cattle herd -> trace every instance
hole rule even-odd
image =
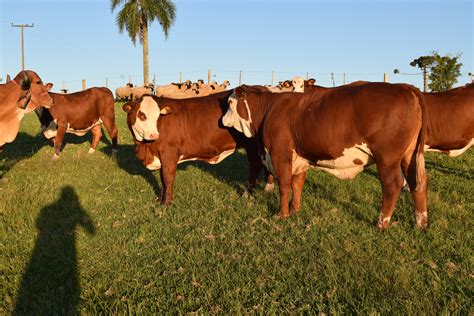
[[[266,191],[273,191],[273,182],[277,178],[280,198],[279,216],[283,218],[298,212],[305,178],[310,167],[325,171],[341,179],[352,179],[372,162],[376,165],[382,189],[382,204],[377,224],[381,230],[388,227],[405,178],[413,197],[417,228],[428,227],[428,182],[424,159],[424,150],[444,152],[451,156],[459,156],[474,143],[474,84],[436,93],[423,93],[411,85],[359,81],[350,84],[332,88],[317,86],[314,79],[306,80],[296,77],[275,87],[242,85],[227,91],[229,82],[205,84],[203,80],[193,83],[189,81],[161,86],[148,85],[136,88],[129,84],[116,90],[116,99],[126,101],[122,108],[127,114],[127,123],[135,143],[135,153],[138,160],[151,170],[159,170],[162,184],[161,202],[168,205],[173,199],[173,185],[178,164],[185,161],[200,160],[213,164],[217,164],[240,148],[246,149],[249,166],[248,191],[254,190],[260,173],[265,169]],[[45,84],[34,71],[22,71],[12,80],[0,86],[0,153],[5,144],[15,141],[23,114],[34,110],[38,116],[44,136],[54,142],[54,159],[58,159],[65,132],[83,135],[91,130],[93,134],[90,152],[94,152],[101,137],[101,123],[105,127],[111,139],[114,153],[118,148],[113,95],[108,88],[91,88],[77,93],[59,94],[49,92],[53,84]]]

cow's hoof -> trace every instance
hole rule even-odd
[[[273,193],[274,191],[274,184],[271,184],[267,183],[264,188],[264,191],[267,193]]]
[[[416,227],[423,230],[427,228],[428,228],[428,216],[427,212],[422,212],[424,213],[418,212],[416,212]]]
[[[59,160],[60,156],[56,154],[54,154],[52,158],[53,161],[55,161]]]
[[[283,219],[285,219],[289,217],[291,215],[287,212],[279,212],[278,214],[278,218],[282,220]]]
[[[387,229],[390,225],[390,223],[391,217],[384,217],[382,213],[379,216],[376,226],[379,230],[383,230]]]
[[[96,150],[93,148],[89,148],[88,153],[88,154],[92,154],[95,153]]]

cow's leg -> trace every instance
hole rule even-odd
[[[263,164],[260,158],[257,154],[255,151],[255,153],[248,151],[247,152],[247,157],[249,165],[249,171],[248,180],[247,191],[251,194],[252,194],[254,189],[255,189],[257,180],[262,169],[263,165]]]
[[[57,127],[57,131],[56,135],[54,139],[54,146],[55,152],[53,156],[53,160],[54,160],[58,159],[60,154],[63,141],[65,134],[67,128],[65,127],[68,125],[58,123]]]
[[[428,182],[428,176],[425,169],[424,158],[419,157],[418,161],[416,161],[415,156],[411,157],[407,155],[402,161],[402,169],[404,174],[413,198],[415,206],[416,226],[423,229],[428,227],[428,213],[427,204]]]
[[[161,168],[159,172],[160,176],[161,184],[160,199],[160,203],[164,204],[165,189],[166,191],[165,184],[165,183],[163,175],[163,169]]]
[[[264,191],[268,193],[272,193],[274,190],[274,182],[275,180],[274,175],[270,173],[266,168],[265,171],[265,176],[266,184],[264,190]]]
[[[377,164],[377,167],[382,188],[382,193],[383,197],[382,203],[381,212],[378,219],[377,226],[380,229],[384,229],[388,227],[403,185],[403,181],[402,176],[400,172],[400,163],[396,163],[388,166],[384,165]]]
[[[274,153],[276,152],[270,152],[270,155],[276,175],[278,178],[279,183],[280,203],[280,210],[278,214],[280,218],[284,218],[289,216],[289,200],[290,192],[292,181],[292,156],[290,151],[286,153],[282,152]]]
[[[117,154],[118,150],[118,139],[117,141],[118,135],[118,130],[116,127],[115,122],[115,118],[113,108],[113,106],[112,109],[107,112],[101,117],[103,121],[105,127],[107,131],[112,142],[112,152]]]
[[[92,139],[91,146],[88,152],[89,153],[94,153],[99,142],[102,136],[101,126],[99,125],[97,125],[93,127],[91,131],[92,133]]]
[[[307,171],[303,172],[292,176],[292,192],[293,194],[290,207],[290,214],[293,214],[299,212],[301,203],[301,196],[303,187],[307,173]]]
[[[179,155],[177,153],[173,153],[170,149],[170,151],[165,152],[160,155],[162,165],[161,169],[162,181],[162,185],[164,188],[164,190],[161,203],[167,205],[171,204],[173,200],[173,187],[177,168],[177,164]]]

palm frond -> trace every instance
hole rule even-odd
[[[168,0],[144,0],[142,5],[144,10],[147,14],[147,18],[149,22],[153,22],[156,18],[161,26],[166,38],[168,37],[170,28],[174,23],[176,16],[176,6],[172,1]]]

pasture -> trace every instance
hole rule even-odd
[[[216,166],[193,162],[180,165],[176,178],[174,205],[162,207],[155,200],[160,191],[159,175],[146,170],[135,158],[133,142],[126,124],[125,114],[117,103],[116,121],[119,132],[119,153],[112,158],[110,142],[101,142],[95,154],[87,154],[91,135],[81,138],[68,134],[60,160],[52,161],[53,147],[39,132],[39,123],[33,112],[25,117],[16,141],[7,145],[0,157],[1,256],[0,261],[1,294],[0,313],[72,314],[76,312],[87,314],[214,313],[344,313],[419,314],[474,314],[474,258],[473,254],[474,200],[474,149],[457,158],[431,153],[426,154],[427,168],[430,179],[429,208],[430,228],[425,231],[416,230],[411,195],[403,191],[392,220],[396,224],[382,233],[375,228],[381,196],[376,170],[373,166],[353,180],[343,181],[319,171],[311,170],[304,188],[301,213],[282,221],[276,218],[279,195],[263,193],[262,182],[252,199],[242,197],[247,176],[247,164],[243,152],[236,153]]]

